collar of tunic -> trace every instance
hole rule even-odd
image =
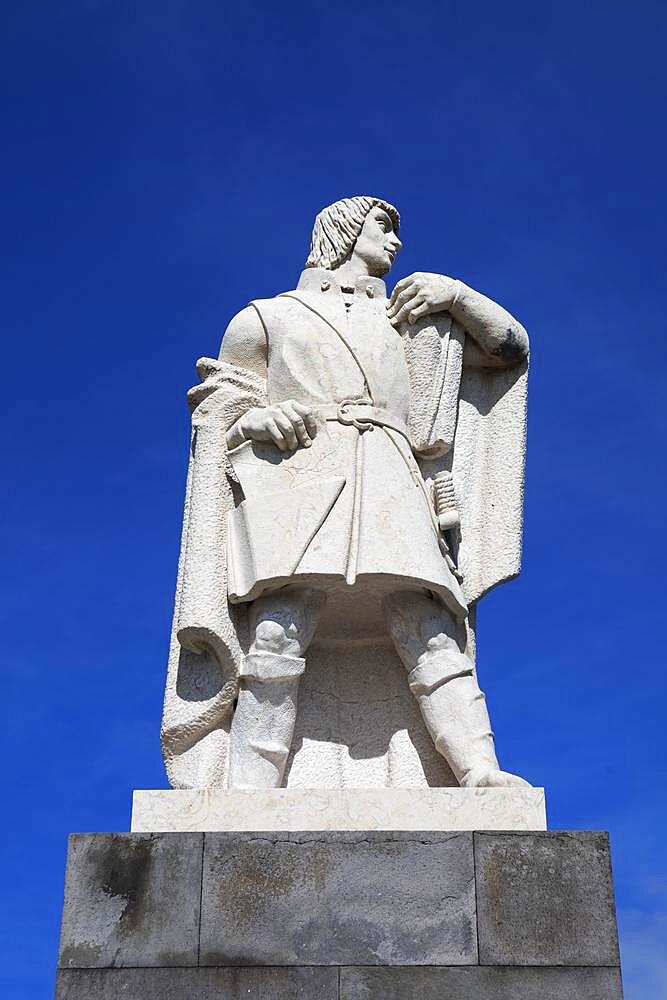
[[[318,293],[329,296],[342,296],[342,288],[333,271],[320,268],[307,268],[302,272],[296,290]],[[386,289],[385,282],[380,278],[369,276],[361,276],[356,279],[354,291],[364,293],[370,298],[386,299]]]

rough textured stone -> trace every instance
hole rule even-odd
[[[548,832],[533,834],[510,833],[504,834],[474,834],[480,960],[481,964],[614,966],[619,964],[618,946],[608,838],[605,833]]]
[[[622,989],[619,969],[605,968],[518,968],[496,967],[448,968],[362,968],[342,968],[339,1000],[622,1000]]]
[[[158,969],[66,970],[59,973],[55,1000],[170,1000],[338,1000],[338,970],[319,968],[239,968],[175,969]]]
[[[268,789],[261,792],[244,790],[225,791],[216,789],[136,790],[133,799],[132,829],[140,832],[183,831],[337,831],[398,830],[407,831],[546,830],[546,820],[543,788],[511,788],[347,789]]]
[[[60,968],[89,968],[135,966],[184,966],[197,965],[203,834],[75,834],[70,837],[60,949]]]
[[[201,965],[471,964],[477,962],[472,834],[382,834],[323,833],[317,834],[205,834],[200,961]]]

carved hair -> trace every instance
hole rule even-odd
[[[382,199],[365,196],[357,196],[339,200],[323,209],[316,217],[312,234],[310,252],[305,266],[322,268],[331,270],[341,264],[348,256],[352,250],[360,233],[367,215],[377,205],[389,215],[397,235],[400,227],[400,217],[396,208]]]

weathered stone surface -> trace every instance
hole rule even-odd
[[[485,702],[474,671],[474,625],[467,608],[520,570],[528,335],[507,310],[457,278],[420,271],[400,280],[390,297],[384,280],[400,247],[398,211],[380,198],[341,198],[316,217],[308,262],[295,287],[273,298],[255,299],[230,320],[218,359],[202,358],[196,367],[202,383],[190,391],[193,435],[161,739],[168,776],[177,788],[228,787],[237,789],[446,786],[525,787],[525,781],[500,770]],[[370,606],[380,611],[378,627],[368,628]]]
[[[477,788],[297,789],[237,790],[226,791],[219,789],[136,790],[133,797],[132,829],[140,832],[189,831],[336,831],[399,830],[405,831],[546,830],[546,820],[543,788]]]
[[[339,1000],[622,1000],[622,989],[619,969],[605,968],[522,968],[500,967],[440,968],[361,968],[342,968]]]
[[[586,832],[545,832],[533,834],[509,833],[474,834],[477,895],[479,951],[481,964],[614,966],[619,964],[615,911],[607,834]]]
[[[380,965],[463,965],[477,962],[472,834],[410,833],[231,834],[205,834],[200,960],[201,965]]]
[[[55,1000],[170,1000],[338,1000],[338,970],[319,968],[292,968],[123,969],[97,970],[64,970],[59,973]]]
[[[59,962],[60,968],[90,968],[136,966],[188,966],[197,964],[203,834],[75,834],[70,836]]]

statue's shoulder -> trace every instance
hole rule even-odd
[[[220,360],[237,366],[259,371],[266,367],[266,337],[264,323],[261,315],[252,302],[237,313],[230,321],[223,335],[219,356]]]
[[[293,300],[289,297],[295,293],[292,289],[271,297],[251,300],[249,308],[254,309],[262,319],[266,318],[277,317],[287,314],[291,310]]]
[[[220,352],[220,359],[239,366],[251,368],[257,371],[266,369],[267,338],[269,331],[277,328],[281,320],[288,319],[290,306],[294,303],[282,293],[269,298],[254,299],[234,316],[228,325],[223,336]]]
[[[284,291],[265,299],[251,299],[250,305],[258,309],[285,309],[289,304],[290,300],[290,296],[296,294],[296,289],[290,288]]]

